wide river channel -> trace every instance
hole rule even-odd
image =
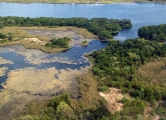
[[[134,38],[138,37],[137,34],[138,29],[142,26],[151,25],[156,25],[166,23],[166,4],[150,3],[134,3],[130,4],[126,3],[120,4],[54,4],[34,3],[30,4],[10,3],[0,2],[0,16],[8,16],[31,17],[33,18],[38,17],[51,17],[60,18],[81,17],[90,18],[97,17],[101,17],[117,19],[130,19],[134,27],[120,31],[118,35],[113,38],[123,41],[129,38]],[[4,59],[12,61],[15,64],[1,64],[0,66],[3,67],[5,66],[9,68],[5,75],[2,77],[0,77],[0,83],[5,82],[9,71],[26,67],[35,67],[39,69],[47,67],[55,67],[58,69],[64,69],[68,68],[73,69],[80,69],[80,67],[85,67],[91,65],[83,56],[83,54],[88,53],[94,50],[98,50],[106,47],[107,43],[95,40],[90,42],[88,47],[82,47],[78,45],[74,46],[66,52],[62,53],[48,54],[40,51],[40,59],[45,60],[45,63],[41,63],[40,65],[36,64],[32,64],[28,62],[23,54],[17,54],[21,51],[25,51],[27,54],[27,51],[31,52],[34,57],[38,58],[38,54],[36,54],[36,50],[30,51],[21,46],[13,46],[5,47],[1,48],[0,55]],[[60,59],[55,62],[48,62],[49,60],[56,58]],[[0,85],[0,90],[2,87]]]

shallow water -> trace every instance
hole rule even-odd
[[[75,46],[72,47],[72,48],[65,52],[49,54],[38,50],[32,49],[34,50],[29,49],[25,49],[23,46],[19,45],[18,45],[3,47],[0,48],[1,49],[0,56],[7,60],[9,60],[13,62],[15,64],[4,64],[0,65],[0,67],[7,66],[9,69],[4,77],[0,77],[0,83],[5,82],[5,81],[7,78],[7,73],[11,70],[20,69],[26,67],[35,67],[38,69],[40,69],[54,67],[59,70],[64,69],[69,69],[67,68],[74,69],[80,69],[81,67],[85,67],[90,65],[89,61],[87,61],[87,59],[83,57],[84,54],[92,52],[94,50],[98,50],[103,48],[106,47],[107,43],[108,42],[101,42],[98,40],[92,40],[87,47],[83,47],[79,45]],[[27,53],[31,55],[31,57],[26,57]],[[38,62],[37,63],[30,60],[34,59]],[[2,89],[2,86],[0,86],[0,89]],[[20,53],[21,51],[21,55]],[[25,56],[24,54],[25,52]]]

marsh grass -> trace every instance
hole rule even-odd
[[[97,87],[97,82],[95,81],[93,73],[90,71],[88,71],[90,72],[85,75],[84,75],[77,77],[77,78],[79,84],[79,88],[81,96],[82,97],[78,100],[73,100],[73,106],[72,106],[74,109],[80,111],[78,112],[83,112],[84,110],[93,109],[97,109],[97,108],[99,105],[99,101],[104,101],[104,99],[98,94]]]
[[[94,34],[90,32],[86,29],[84,28],[70,27],[66,27],[66,29],[70,28],[71,30],[77,34],[79,34],[88,39],[90,39],[94,38],[98,39],[98,37],[94,35]]]
[[[142,76],[143,79],[147,81],[146,82],[152,83],[156,85],[166,85],[166,57],[162,57],[164,58],[159,58],[152,62],[147,63],[138,69],[138,73],[141,77]]]
[[[90,70],[90,72],[84,75],[78,76],[77,78],[79,85],[79,89],[81,97],[80,99],[75,99],[69,98],[70,100],[70,105],[72,109],[77,113],[75,114],[84,113],[86,111],[91,110],[95,110],[102,105],[100,103],[104,101],[105,101],[98,93],[97,88],[97,84],[95,80],[94,79],[93,73]],[[23,112],[17,115],[16,115],[15,119],[20,118],[20,116],[26,117],[25,116],[25,115],[36,116],[42,116],[40,115],[45,113],[43,113],[49,105],[50,103],[50,99],[52,99],[55,97],[51,98],[41,102],[42,101],[33,101],[28,105],[26,107],[23,111]],[[58,95],[61,96],[62,94]]]
[[[57,27],[53,28],[45,27],[5,27],[4,29],[0,29],[0,33],[7,35],[9,34],[13,36],[13,40],[9,41],[9,40],[4,41],[6,42],[1,42],[0,44],[1,48],[3,46],[15,45],[20,44],[25,46],[26,48],[31,49],[39,49],[41,50],[49,53],[58,52],[64,51],[70,49],[68,48],[56,48],[46,47],[40,44],[34,43],[36,42],[28,41],[24,40],[24,38],[37,38],[42,41],[49,42],[50,40],[50,38],[44,35],[39,34],[39,35],[34,34],[30,34],[26,31],[29,30],[45,30],[63,31],[67,31],[71,30],[77,34],[83,35],[86,38],[94,38],[95,36],[90,32],[83,28],[69,27]]]

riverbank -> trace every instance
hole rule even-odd
[[[53,28],[43,27],[6,27],[2,29],[0,29],[0,33],[7,35],[9,34],[12,35],[13,40],[2,42],[0,44],[1,48],[3,46],[16,45],[20,44],[25,46],[26,48],[31,49],[37,49],[41,50],[45,52],[51,53],[64,51],[68,50],[71,47],[75,45],[81,45],[82,41],[86,40],[89,42],[93,39],[97,38],[98,37],[94,35],[85,29],[84,28],[68,27],[57,27]],[[69,43],[69,48],[60,48],[46,47],[45,44],[49,42],[52,38],[61,38],[64,37],[68,37],[72,40]]]

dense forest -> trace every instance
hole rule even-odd
[[[63,26],[73,26],[77,27],[86,28],[86,29],[99,37],[99,39],[104,40],[113,39],[113,36],[111,35],[116,35],[121,29],[131,27],[132,25],[130,20],[123,19],[123,20],[112,19],[102,18],[94,18],[90,19],[84,18],[48,18],[44,17],[38,18],[34,18],[12,17],[0,17],[0,26],[1,28],[7,26],[7,27],[12,26],[29,26],[27,27],[34,26],[48,26],[52,27]]]
[[[146,104],[141,102],[145,101],[150,102],[154,108],[153,113],[154,114],[155,112],[160,115],[161,115],[161,120],[165,120],[166,118],[166,114],[165,109],[166,111],[165,102],[166,95],[165,76],[164,78],[165,70],[165,65],[166,63],[164,57],[165,59],[166,53],[166,44],[155,42],[157,41],[150,41],[139,38],[137,39],[129,39],[124,42],[116,41],[109,41],[109,42],[108,46],[104,49],[97,51],[94,52],[89,56],[93,58],[92,60],[94,64],[93,69],[93,73],[97,76],[98,88],[99,91],[104,91],[108,89],[108,87],[116,87],[122,89],[123,93],[128,93],[135,98],[136,98],[140,99],[140,109],[144,110],[143,106]],[[129,106],[128,106],[125,111],[125,107],[120,113],[123,117],[128,116],[133,113],[132,112],[131,110],[129,113]],[[155,106],[155,101],[159,101],[157,100],[164,100],[164,102],[159,104],[160,105],[156,108]],[[146,66],[144,71],[140,75],[139,70],[142,66]],[[138,110],[138,108],[134,108],[136,109],[132,111]],[[163,63],[161,62],[162,60],[163,58]],[[147,72],[150,71],[152,72]]]
[[[146,26],[139,28],[138,33],[138,34],[140,38],[144,38],[148,40],[162,41],[166,41],[166,24],[161,24],[157,26],[154,25]]]
[[[129,94],[134,97],[138,97],[141,99],[148,101],[152,101],[159,100],[165,98],[166,98],[166,86],[162,84],[156,86],[156,84],[153,84],[143,80],[136,72],[138,68],[148,62],[150,62],[159,57],[164,57],[166,54],[166,44],[161,44],[154,41],[149,41],[142,39],[130,39],[122,43],[119,41],[110,41],[108,45],[105,49],[98,51],[97,51],[90,55],[94,58],[94,64],[93,70],[94,74],[101,77],[101,78],[104,77],[103,81],[99,81],[99,88],[102,89],[102,86],[117,87],[122,89]]]

